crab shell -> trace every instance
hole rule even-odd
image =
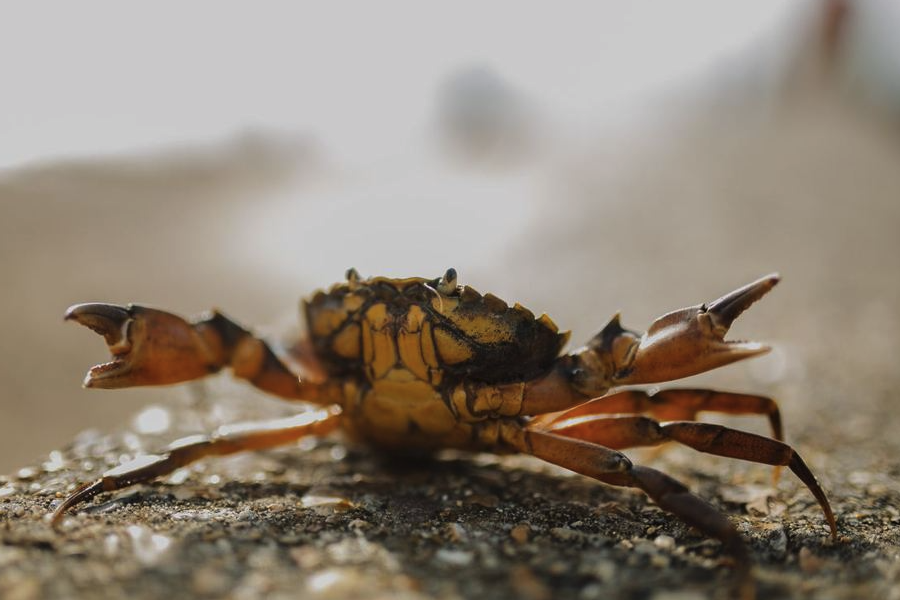
[[[388,378],[400,381],[414,379],[428,383],[437,389],[448,388],[464,380],[492,384],[531,380],[547,373],[569,338],[569,332],[560,333],[554,322],[546,315],[536,318],[532,312],[517,303],[511,307],[503,300],[491,294],[481,294],[469,286],[441,286],[441,280],[418,278],[394,279],[376,277],[366,280],[336,284],[327,292],[320,291],[304,304],[310,340],[328,375],[335,377],[357,376],[372,382]]]
[[[522,409],[523,383],[541,377],[552,369],[568,339],[545,314],[538,318],[519,304],[512,306],[491,294],[482,295],[469,286],[457,286],[453,269],[440,279],[413,278],[395,279],[380,277],[361,280],[351,271],[346,282],[315,294],[304,304],[309,340],[318,364],[331,380],[343,381],[344,430],[352,437],[397,452],[418,452],[449,447],[485,450],[495,445],[499,421],[488,419],[489,415],[517,416]]]

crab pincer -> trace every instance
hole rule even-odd
[[[633,352],[633,361],[615,375],[615,384],[653,383],[677,379],[693,375],[740,360],[768,352],[770,347],[759,342],[725,340],[725,336],[735,320],[754,303],[770,291],[780,280],[778,274],[770,274],[729,293],[709,303],[685,308],[671,312],[657,319],[636,342]]]
[[[131,386],[169,384],[195,379],[217,370],[215,352],[195,327],[180,317],[164,311],[133,304],[125,306],[103,303],[85,303],[70,307],[65,314],[65,320],[75,321],[104,336],[113,360],[91,367],[83,382],[84,387],[112,389]]]

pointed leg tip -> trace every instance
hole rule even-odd
[[[51,513],[50,520],[50,524],[54,529],[58,529],[69,510],[76,506],[85,502],[103,491],[103,480],[101,479],[90,483],[83,484],[65,498],[59,506]]]
[[[830,527],[831,533],[832,542],[838,542],[838,531],[835,517],[830,511],[826,514],[826,518]]]
[[[51,528],[58,531],[60,529],[66,513],[64,512],[60,512],[58,509],[49,514],[49,524]]]
[[[781,275],[777,272],[773,272],[761,278],[757,283],[764,285],[767,289],[771,289],[781,281]]]

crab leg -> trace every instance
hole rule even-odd
[[[536,417],[529,423],[532,428],[550,428],[555,423],[580,417],[602,414],[649,414],[662,421],[672,421],[676,420],[695,421],[698,413],[705,411],[736,415],[767,415],[772,431],[772,438],[783,441],[783,431],[779,407],[771,397],[727,392],[705,389],[668,389],[651,393],[641,390],[627,390],[591,400],[568,410]]]
[[[172,443],[164,454],[143,456],[106,472],[97,480],[78,489],[66,498],[53,513],[51,523],[57,526],[67,511],[101,493],[118,490],[159,478],[206,457],[228,455],[244,451],[266,449],[288,444],[307,436],[325,436],[339,426],[341,411],[337,406],[304,413],[292,417],[261,423],[239,424],[223,427],[211,437],[194,436]]]
[[[268,344],[224,315],[215,311],[191,322],[171,313],[138,305],[121,306],[102,303],[89,303],[70,306],[65,315],[65,320],[73,320],[91,329],[104,337],[113,356],[113,361],[90,368],[84,382],[85,387],[109,389],[136,386],[172,384],[197,379],[229,366],[235,376],[246,380],[260,389],[288,399],[298,399],[329,404],[340,401],[340,390],[336,387],[300,379],[276,354]]]
[[[822,508],[834,539],[838,536],[835,519],[825,493],[801,457],[791,446],[779,441],[715,424],[681,421],[662,424],[648,417],[638,416],[610,417],[582,416],[557,422],[547,427],[546,432],[618,449],[641,446],[651,446],[673,441],[710,454],[778,466],[787,466],[810,490]]]
[[[553,433],[524,429],[508,421],[501,431],[504,440],[517,450],[611,485],[636,488],[645,492],[656,504],[707,535],[721,541],[729,554],[733,557],[738,574],[739,590],[742,598],[752,598],[754,594],[754,584],[750,574],[750,561],[747,549],[737,530],[726,516],[692,493],[680,482],[654,469],[632,465],[631,461],[621,452],[598,444]]]

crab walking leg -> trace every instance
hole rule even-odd
[[[778,466],[787,466],[809,489],[820,504],[835,540],[837,536],[836,522],[829,502],[820,485],[799,454],[790,446],[780,441],[714,424],[683,421],[661,424],[651,418],[640,416],[608,417],[587,416],[559,422],[545,430],[556,434],[619,449],[642,446],[651,446],[673,441],[710,454]]]
[[[210,437],[194,436],[174,442],[164,454],[143,456],[106,472],[98,480],[83,486],[67,497],[53,513],[51,522],[55,527],[69,509],[90,499],[100,493],[118,490],[159,478],[206,457],[228,455],[244,451],[267,449],[288,444],[307,436],[325,436],[339,426],[341,411],[337,406],[304,413],[291,417],[260,423],[237,424],[220,428],[218,432]]]
[[[694,421],[699,412],[713,412],[735,415],[764,415],[768,417],[773,438],[783,441],[783,428],[778,404],[771,397],[703,389],[668,389],[651,393],[641,390],[627,390],[591,400],[565,411],[537,416],[531,423],[531,427],[549,428],[555,423],[579,417],[601,414],[649,414],[662,421],[672,421],[677,420]]]
[[[138,305],[119,306],[100,302],[71,306],[65,314],[65,320],[73,320],[104,336],[114,359],[110,362],[91,368],[84,381],[85,387],[109,389],[136,386],[173,384],[200,378],[229,366],[235,376],[246,380],[261,390],[289,399],[298,399],[329,404],[340,401],[340,388],[302,380],[285,365],[267,343],[219,312],[215,311],[191,322],[171,313]]]
[[[501,430],[503,439],[517,450],[611,485],[636,488],[645,492],[656,504],[707,535],[721,541],[727,551],[733,558],[738,571],[741,597],[751,599],[754,595],[754,586],[750,573],[750,560],[747,549],[738,532],[726,516],[692,493],[680,482],[656,470],[641,466],[634,466],[626,456],[616,450],[591,442],[546,432],[529,430],[514,424],[508,424]]]

